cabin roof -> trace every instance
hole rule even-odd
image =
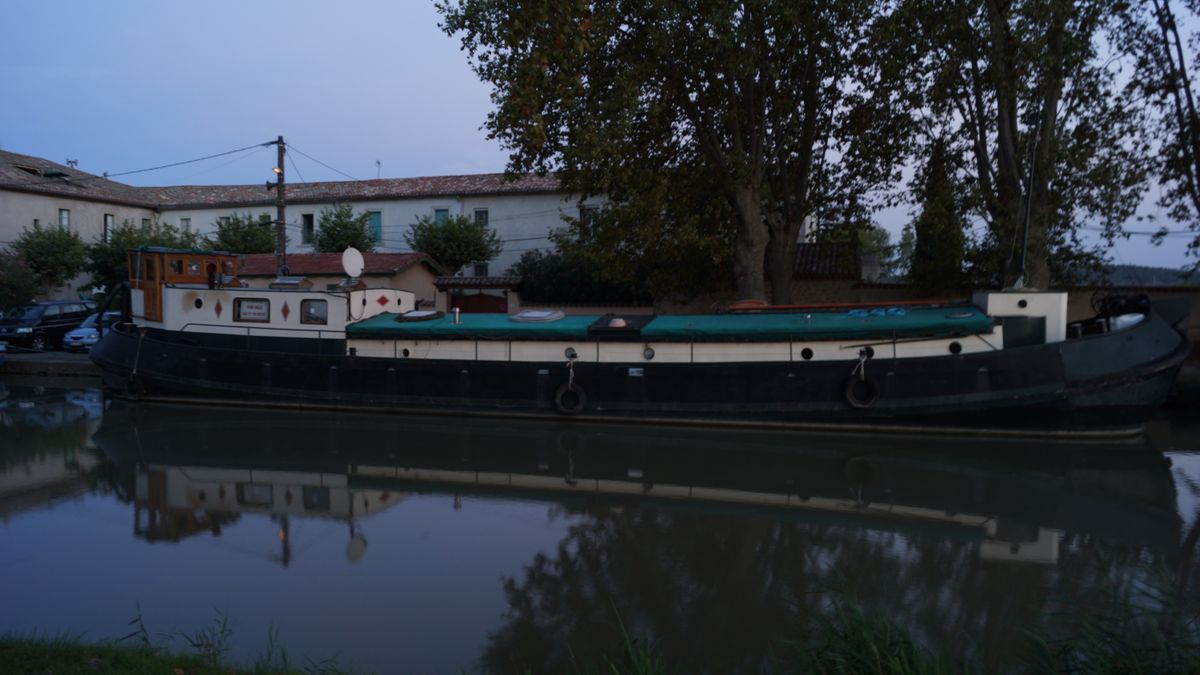
[[[775,313],[683,315],[660,315],[642,324],[640,329],[607,334],[617,339],[680,341],[702,340],[723,341],[761,341],[912,338],[917,337],[948,337],[991,331],[992,319],[974,304],[916,308],[882,307],[870,309]],[[397,322],[397,314],[384,314],[347,326],[347,336],[353,338],[501,339],[529,339],[598,338],[588,329],[602,317],[577,315],[546,323],[521,323],[504,314],[461,314],[459,324],[449,315],[430,320]]]
[[[377,275],[396,275],[419,264],[425,264],[435,275],[442,271],[426,253],[363,253],[364,269],[362,276]],[[344,276],[341,253],[314,253],[312,254],[289,254],[286,259],[289,274],[293,276],[308,276],[325,275]],[[275,254],[248,254],[241,257],[241,269],[238,275],[245,277],[264,276],[277,277]]]

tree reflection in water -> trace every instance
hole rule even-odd
[[[1030,658],[1033,637],[1060,635],[1081,617],[1078,609],[1138,602],[1138,586],[1151,580],[1148,575],[1172,562],[1178,550],[1145,542],[1129,543],[1094,534],[1063,532],[1056,565],[983,559],[979,538],[966,530],[892,521],[870,522],[819,514],[749,517],[706,513],[700,509],[593,504],[583,509],[553,507],[551,517],[575,521],[553,555],[537,555],[520,578],[505,579],[504,589],[509,608],[503,627],[491,634],[482,662],[487,671],[567,672],[574,666],[597,663],[623,641],[622,632],[651,641],[678,672],[760,672],[780,653],[781,641],[801,639],[832,618],[834,602],[850,601],[903,627],[914,639],[941,654],[1004,670]],[[1129,508],[1151,508],[1135,501]]]

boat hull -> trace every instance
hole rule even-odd
[[[836,425],[962,429],[1040,433],[1087,430],[1104,433],[1133,430],[1146,421],[1170,393],[1178,369],[1189,352],[1189,344],[1177,327],[1154,311],[1140,324],[1128,330],[1055,343],[969,354],[904,359],[872,358],[857,372],[858,360],[810,362],[644,364],[435,360],[414,360],[345,355],[343,349],[315,349],[288,339],[239,344],[236,338],[127,328],[110,331],[91,353],[111,388],[138,398],[252,402],[275,405],[492,414],[739,424]]]

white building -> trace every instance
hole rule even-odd
[[[408,252],[405,236],[420,216],[442,217],[462,215],[485,222],[500,235],[504,250],[491,262],[462,271],[465,275],[484,276],[503,274],[526,250],[551,248],[548,233],[565,225],[563,218],[579,216],[580,200],[562,191],[555,176],[529,176],[509,182],[502,173],[472,175],[289,184],[285,187],[288,252],[312,253],[312,235],[319,226],[321,211],[340,202],[350,203],[356,212],[369,212],[378,252]],[[275,193],[263,185],[133,187],[40,158],[0,151],[0,247],[13,243],[23,229],[37,223],[68,228],[79,233],[87,243],[103,239],[108,229],[125,221],[145,224],[165,222],[206,236],[215,232],[217,219],[235,214],[275,218]],[[78,278],[58,294],[72,297],[87,280]]]

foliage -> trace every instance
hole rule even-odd
[[[426,253],[441,265],[447,275],[453,275],[468,264],[486,262],[499,254],[502,249],[502,244],[497,233],[483,224],[463,215],[452,215],[439,222],[431,216],[426,215],[419,218],[405,237],[406,243],[415,251]]]
[[[814,232],[813,239],[816,243],[836,243],[853,244],[857,247],[859,254],[865,257],[874,257],[879,267],[880,277],[892,277],[898,274],[902,262],[896,246],[891,245],[890,235],[885,229],[867,220],[855,220],[851,219],[837,223],[825,223]]]
[[[11,247],[23,259],[38,278],[41,285],[48,290],[62,286],[79,274],[85,268],[86,250],[84,243],[78,233],[59,227],[43,227],[39,224],[34,224],[31,229],[25,227]]]
[[[500,4],[479,0],[439,3],[447,34],[459,34],[477,74],[492,85],[496,109],[488,115],[487,129],[509,152],[511,173],[557,171],[565,189],[585,197],[604,194],[610,202],[608,217],[591,224],[576,223],[578,239],[590,246],[633,252],[631,268],[680,267],[671,252],[681,250],[688,261],[711,260],[701,270],[729,270],[740,298],[765,298],[768,275],[775,301],[788,301],[797,234],[806,217],[853,202],[868,207],[862,196],[893,178],[910,107],[899,99],[906,93],[885,70],[893,65],[868,56],[884,3],[862,0],[813,5],[755,0],[739,3],[698,0],[687,3],[548,1]],[[628,281],[632,275],[618,268],[616,276]],[[658,233],[653,248],[639,247]]]
[[[909,277],[916,288],[932,291],[958,288],[963,280],[962,266],[964,253],[966,224],[959,214],[948,171],[945,144],[935,141],[924,176],[922,212],[912,225],[914,240],[909,268]]]
[[[21,256],[8,250],[0,250],[0,311],[25,303],[33,299],[40,289],[37,276]]]
[[[829,615],[812,621],[794,637],[782,642],[784,672],[810,673],[816,675],[930,675],[960,671],[946,666],[930,651],[917,645],[904,629],[884,617],[865,613],[857,605],[837,599]]]
[[[1188,245],[1189,254],[1200,259],[1200,108],[1197,104],[1194,71],[1188,70],[1188,56],[1193,65],[1200,54],[1197,50],[1196,18],[1200,5],[1193,0],[1183,3],[1187,15],[1179,21],[1168,0],[1152,0],[1126,6],[1119,15],[1123,23],[1115,35],[1115,42],[1122,52],[1133,56],[1133,74],[1128,79],[1128,88],[1136,99],[1143,102],[1151,116],[1150,134],[1160,150],[1152,155],[1153,173],[1163,188],[1159,193],[1158,204],[1174,222],[1187,225],[1193,234]],[[1171,233],[1167,227],[1161,227],[1154,238],[1155,243],[1162,243]],[[1153,220],[1152,215],[1137,220]]]
[[[548,252],[534,250],[525,252],[507,273],[523,278],[520,290],[522,300],[540,303],[649,304],[650,298],[645,291],[633,285],[605,280],[597,264],[588,259],[560,251]]]
[[[1093,264],[1120,233],[1123,223],[1133,215],[1145,191],[1150,152],[1143,115],[1132,94],[1120,88],[1119,61],[1100,52],[1107,41],[1119,38],[1118,12],[1125,4],[1114,0],[1020,0],[1009,3],[964,3],[947,0],[925,0],[905,4],[893,15],[895,42],[881,58],[898,65],[897,75],[918,92],[925,119],[916,158],[929,162],[935,142],[945,141],[954,192],[963,196],[961,213],[983,226],[970,261],[980,278],[1011,285],[1021,275],[1028,286],[1044,288],[1073,274],[1078,262]],[[1082,228],[1094,230],[1105,240],[1099,250],[1087,250],[1079,235]]]
[[[166,222],[161,222],[157,225],[135,225],[126,220],[110,230],[107,240],[100,238],[87,246],[87,270],[91,275],[95,284],[111,289],[128,278],[128,251],[145,246],[155,246],[190,249],[201,245],[201,238],[195,233],[182,230]]]
[[[272,253],[276,252],[276,228],[271,216],[267,214],[261,214],[256,218],[248,213],[242,215],[234,214],[217,218],[215,224],[216,230],[214,236],[208,239],[208,246],[216,250],[234,253],[253,254]]]
[[[313,245],[316,251],[339,253],[351,247],[365,253],[374,250],[374,242],[371,236],[369,225],[370,213],[364,212],[354,216],[352,204],[340,203],[331,208],[322,209],[319,218],[319,226],[313,240]]]

